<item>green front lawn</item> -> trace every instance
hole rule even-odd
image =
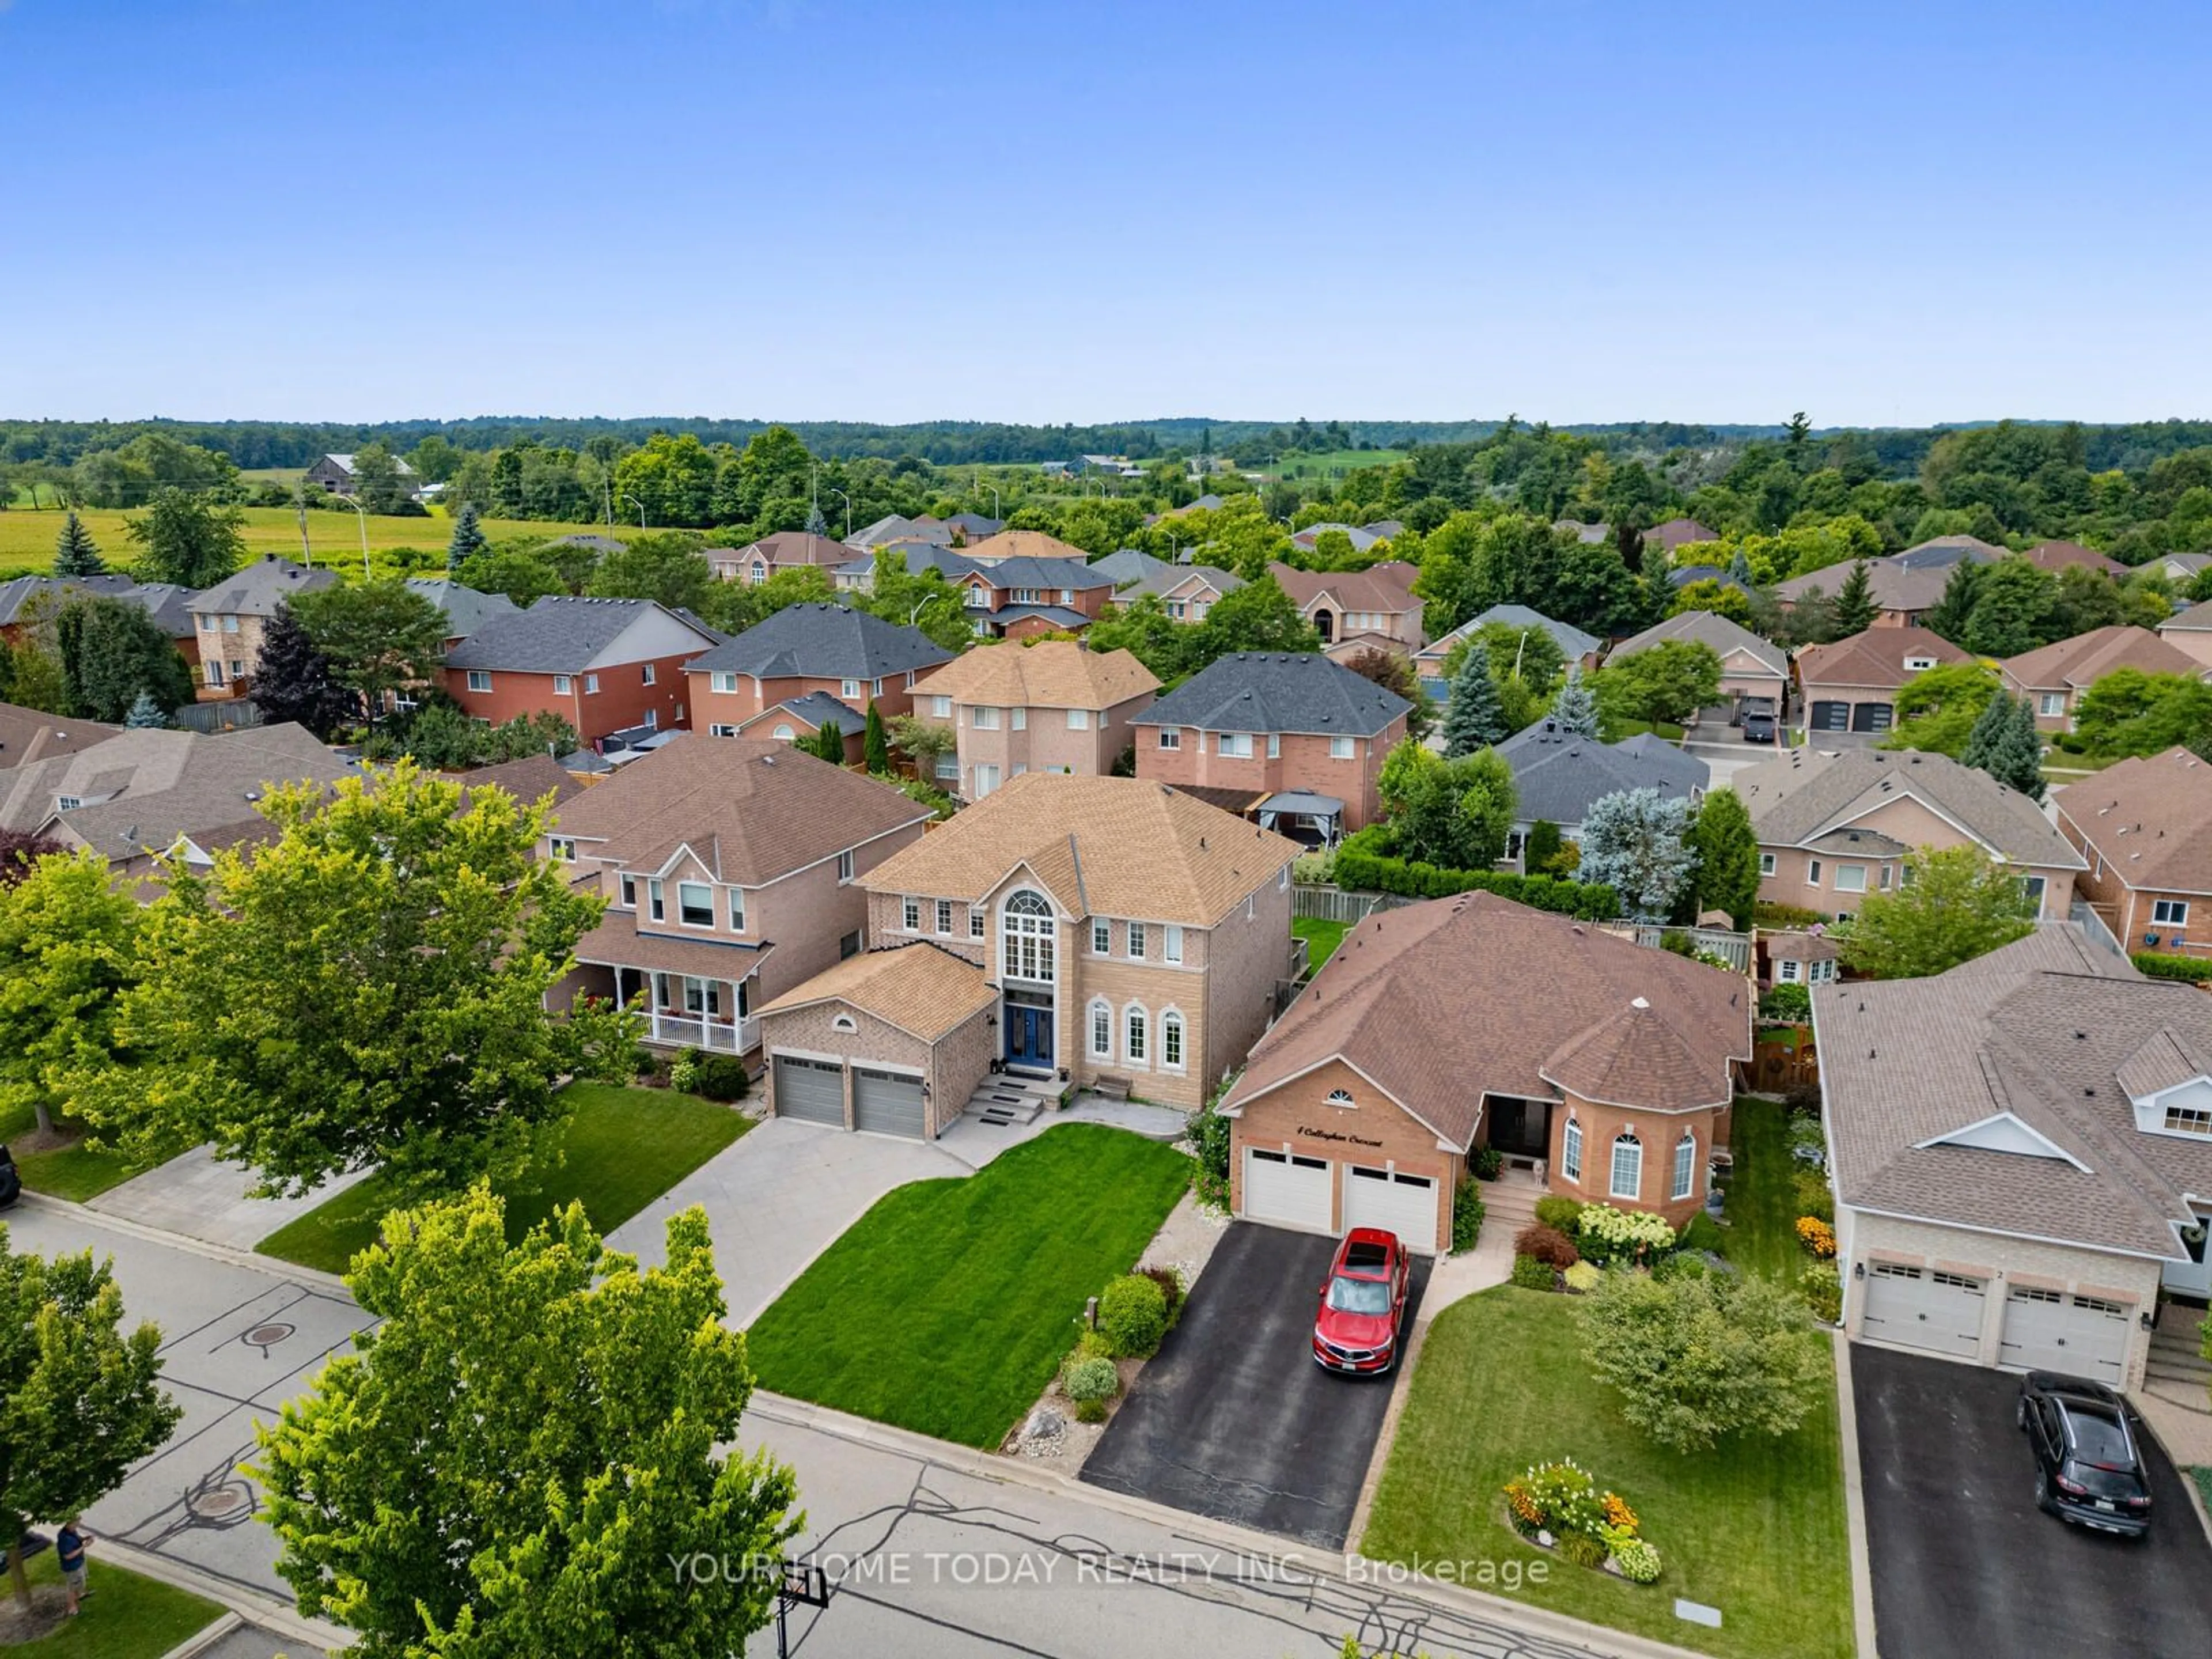
[[[883,1197],[757,1320],[749,1332],[750,1358],[763,1388],[978,1448],[994,1449],[1042,1392],[1073,1340],[1085,1301],[1137,1261],[1188,1184],[1189,1159],[1163,1145],[1105,1126],[1068,1123],[1009,1150],[971,1177],[913,1182]]]
[[[1729,1224],[1723,1230],[1722,1254],[1744,1269],[1793,1285],[1814,1261],[1796,1237],[1796,1208],[1792,1182],[1793,1167],[1787,1140],[1789,1110],[1778,1102],[1739,1096],[1735,1103],[1729,1149],[1735,1160],[1723,1214]]]
[[[1291,923],[1292,935],[1309,941],[1309,963],[1311,969],[1317,971],[1333,954],[1349,929],[1349,924],[1315,918],[1295,918]]]
[[[578,1083],[563,1092],[575,1111],[556,1133],[564,1158],[555,1166],[502,1185],[509,1237],[515,1239],[571,1201],[580,1200],[597,1231],[609,1232],[749,1130],[756,1121],[733,1108],[672,1091]],[[359,1251],[375,1241],[381,1219],[392,1203],[384,1178],[373,1175],[262,1240],[257,1251],[308,1267],[342,1274]]]
[[[27,1659],[157,1659],[222,1615],[224,1608],[202,1597],[101,1561],[95,1541],[88,1562],[88,1593],[77,1619],[65,1620],[52,1634],[34,1642],[7,1645],[5,1653]],[[33,1588],[59,1585],[59,1570],[51,1547],[26,1564]],[[0,1584],[0,1594],[13,1601],[13,1583]]]
[[[139,1173],[114,1151],[96,1151],[77,1143],[38,1152],[15,1150],[14,1156],[24,1187],[31,1191],[80,1203]],[[36,1116],[28,1103],[15,1109],[0,1109],[0,1144],[19,1142],[36,1130]],[[61,1119],[60,1127],[71,1130],[80,1127]]]

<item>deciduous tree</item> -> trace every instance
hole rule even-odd
[[[387,694],[432,678],[441,659],[449,623],[439,608],[395,578],[369,582],[342,583],[294,596],[289,607],[309,639],[328,663],[331,678],[355,694],[371,722],[381,715]]]
[[[922,781],[935,783],[938,775],[937,762],[944,756],[955,752],[957,735],[951,726],[934,723],[915,715],[894,716],[889,723],[888,735],[893,746],[912,763]]]
[[[1663,640],[1619,661],[1610,662],[1595,676],[1597,706],[1611,720],[1681,724],[1718,699],[1722,667],[1718,654],[1701,641]]]
[[[54,1130],[53,1109],[66,1099],[67,1079],[80,1069],[111,1064],[115,1049],[115,1018],[118,1000],[139,978],[143,911],[134,896],[112,884],[106,859],[91,848],[64,854],[57,842],[33,843],[27,858],[4,859],[13,874],[0,876],[0,1108],[30,1109],[41,1132]]]
[[[648,599],[674,609],[696,610],[706,599],[717,581],[696,536],[671,534],[634,537],[620,551],[605,554],[586,583],[586,592],[593,597]]]
[[[729,1328],[704,1213],[695,1206],[667,1220],[665,1266],[641,1270],[635,1258],[606,1252],[577,1204],[510,1246],[501,1203],[480,1185],[465,1198],[387,1218],[380,1242],[358,1257],[347,1284],[374,1323],[259,1436],[258,1474],[300,1610],[347,1625],[363,1659],[494,1659],[556,1653],[567,1659],[724,1659],[771,1616],[779,1553],[797,1529],[795,1474],[765,1452],[732,1452],[752,1389],[743,1333]]]
[[[113,597],[73,595],[64,605],[57,621],[57,635],[70,709],[82,717],[109,723],[121,722],[141,695],[149,693],[165,712],[194,701],[191,672],[173,640],[143,607]]]
[[[244,561],[243,511],[175,488],[156,491],[146,512],[126,521],[125,534],[140,550],[133,572],[141,581],[170,583],[192,591],[207,587],[236,571]]]
[[[419,513],[408,483],[399,471],[398,461],[384,444],[373,442],[362,447],[354,455],[355,499],[369,513],[388,516],[411,510]]]
[[[1378,784],[1396,855],[1452,870],[1490,869],[1504,854],[1516,816],[1516,790],[1510,765],[1492,750],[1449,761],[1408,737],[1387,757]]]
[[[627,1068],[635,1018],[590,1001],[558,1018],[545,1008],[545,994],[573,968],[575,942],[600,916],[603,900],[570,888],[565,866],[535,856],[552,819],[549,804],[517,804],[499,790],[462,791],[401,761],[388,772],[339,781],[331,798],[310,785],[277,786],[259,805],[277,837],[250,852],[225,848],[204,873],[173,858],[163,894],[148,908],[144,975],[122,999],[118,1036],[133,1066],[86,1073],[76,1089],[78,1109],[128,1149],[211,1143],[219,1156],[253,1165],[263,1193],[301,1193],[330,1175],[378,1164],[404,1194],[519,1169],[538,1129],[562,1114],[556,1082],[564,1075],[619,1077]]]
[[[1319,635],[1272,576],[1264,574],[1219,598],[1192,630],[1192,668],[1202,667],[1223,656],[1238,652],[1311,653],[1321,649]]]
[[[1938,752],[1959,757],[1977,723],[1998,692],[1999,678],[1996,671],[1978,662],[1944,665],[1916,675],[1899,690],[1895,701],[1896,728],[1884,744],[1884,747]]]
[[[2017,873],[1990,860],[1976,845],[1966,844],[1946,849],[1919,848],[1905,855],[1906,876],[1898,890],[1867,896],[1852,921],[1838,930],[1843,962],[1857,971],[1885,978],[1923,977],[1940,973],[2024,936],[2033,929],[2038,906]]]

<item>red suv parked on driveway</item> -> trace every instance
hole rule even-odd
[[[1408,1296],[1411,1262],[1397,1235],[1380,1229],[1356,1229],[1347,1235],[1338,1249],[1328,1279],[1320,1288],[1312,1347],[1314,1359],[1326,1370],[1350,1375],[1378,1375],[1389,1370],[1397,1361],[1401,1323]]]

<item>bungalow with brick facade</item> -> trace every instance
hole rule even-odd
[[[687,727],[690,723],[684,666],[703,649],[721,643],[722,636],[695,617],[649,600],[553,595],[541,598],[526,610],[491,620],[447,655],[446,687],[466,714],[495,724],[543,711],[568,720],[588,746],[621,732]]]
[[[856,724],[839,723],[848,739],[857,737],[871,704],[886,719],[912,712],[915,685],[953,655],[919,630],[844,605],[823,602],[789,605],[685,665],[696,726],[714,736],[778,736],[777,726],[790,725],[793,737],[818,727],[822,718],[836,712],[820,700],[828,697],[844,706]],[[761,730],[761,718],[780,709],[786,713]]]
[[[1070,1085],[1086,1088],[1106,1079],[1142,1099],[1195,1109],[1216,1080],[1241,1063],[1271,1018],[1291,967],[1289,870],[1299,848],[1181,793],[1138,780],[1030,773],[1016,779],[860,878],[869,901],[866,965],[846,962],[769,1004],[762,1012],[772,1112],[836,1126],[934,1139],[977,1097],[1033,1114]]]
[[[1846,639],[1799,648],[1794,663],[1801,702],[1801,723],[1809,740],[1831,744],[1876,741],[1894,726],[1897,694],[1910,679],[1934,667],[1972,662],[1971,654],[1924,628],[1876,625]]]
[[[1753,992],[1748,980],[1483,892],[1374,913],[1349,933],[1285,1017],[1262,1038],[1220,1110],[1232,1121],[1231,1210],[1243,1218],[1323,1234],[1381,1226],[1425,1255],[1449,1248],[1453,1197],[1473,1147],[1489,1145],[1568,1197],[1658,1213],[1679,1226],[1703,1206],[1712,1151],[1726,1142],[1737,1066],[1752,1054]]]
[[[761,586],[772,575],[788,570],[811,568],[822,569],[825,575],[854,560],[853,548],[825,536],[801,531],[771,533],[738,549],[712,548],[704,553],[718,580]]]
[[[1385,757],[1406,736],[1410,703],[1325,656],[1312,653],[1237,653],[1218,659],[1137,717],[1136,775],[1191,792],[1309,845],[1329,845],[1380,817],[1379,775]]]
[[[1811,995],[1849,1335],[1987,1366],[2062,1370],[2128,1390],[2142,1387],[2160,1290],[2203,1299],[2212,1289],[2203,1241],[2212,1218],[2212,1000],[2191,985],[2148,979],[2073,925],[2055,925],[1934,978],[1818,987]]]
[[[2182,746],[2156,756],[2129,759],[2054,793],[2058,829],[2089,864],[2076,878],[2076,888],[2127,950],[2208,957],[2207,977],[2212,977],[2212,765]]]
[[[1427,642],[1422,624],[1424,604],[1412,593],[1419,568],[1403,562],[1386,562],[1360,571],[1308,572],[1281,562],[1270,564],[1269,573],[1319,635],[1327,654],[1341,662],[1370,647],[1410,658]]]
[[[1170,566],[1117,587],[1111,602],[1117,607],[1127,608],[1148,595],[1158,598],[1168,616],[1177,622],[1202,622],[1220,599],[1244,585],[1242,578],[1233,572],[1210,566],[1194,564]]]
[[[2149,674],[2175,674],[2203,679],[2211,670],[2153,631],[2132,625],[2117,624],[2091,630],[2000,661],[2004,690],[2031,702],[2040,731],[2072,732],[2081,697],[2096,681],[2121,668],[2133,668]]]
[[[681,733],[563,805],[540,855],[574,866],[575,883],[603,895],[609,906],[601,921],[577,946],[578,969],[551,995],[562,1008],[580,995],[610,998],[642,1008],[647,1042],[748,1054],[759,1045],[758,1012],[769,1000],[863,948],[867,921],[863,877],[921,836],[931,813],[895,788],[769,740],[722,742]]]
[[[939,758],[935,781],[965,800],[981,799],[1011,778],[1032,771],[1103,777],[1136,742],[1135,718],[1154,703],[1161,682],[1127,650],[1094,653],[1078,641],[1046,640],[1028,647],[1006,643],[979,647],[933,672],[916,701],[918,714],[955,732],[956,752]]]
[[[184,598],[195,632],[203,700],[245,696],[258,670],[263,639],[269,622],[295,596],[334,585],[340,580],[333,570],[308,568],[270,553],[221,581]]]
[[[1848,918],[1867,895],[1891,891],[1902,882],[1905,855],[1918,848],[1977,847],[1989,858],[2015,869],[2044,918],[2064,919],[2070,912],[2075,881],[2086,862],[2032,800],[1983,772],[1938,753],[1911,750],[1797,749],[1785,757],[1741,769],[1730,781],[1750,816],[1759,848],[1759,900]]]
[[[1784,706],[1790,666],[1789,652],[1725,617],[1711,611],[1695,610],[1679,612],[1613,647],[1607,659],[1608,663],[1623,661],[1664,641],[1703,643],[1714,651],[1723,665],[1719,696],[1738,708],[1747,697],[1770,698],[1778,714]]]
[[[1583,820],[1595,803],[1613,793],[1650,787],[1668,799],[1683,799],[1694,809],[1708,788],[1711,775],[1705,761],[1649,732],[1608,744],[1563,728],[1549,715],[1496,745],[1495,752],[1513,769],[1516,793],[1516,820],[1506,854],[1521,869],[1528,833],[1540,821],[1558,827],[1564,839],[1579,844]]]

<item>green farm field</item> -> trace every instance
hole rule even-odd
[[[1272,471],[1279,477],[1288,482],[1338,480],[1352,471],[1363,468],[1386,465],[1406,459],[1408,452],[1391,449],[1373,449],[1285,455]]]

